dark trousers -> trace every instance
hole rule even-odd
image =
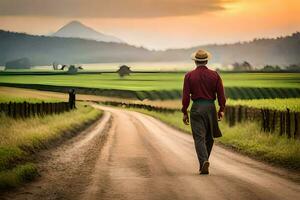
[[[193,104],[190,114],[192,132],[196,151],[199,162],[200,168],[200,170],[203,165],[204,161],[208,161],[213,145],[214,142],[212,130],[213,130],[212,126],[213,126],[211,115],[212,112],[215,112],[214,107],[214,105],[209,105]]]

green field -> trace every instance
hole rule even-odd
[[[135,90],[139,91],[144,90],[166,90],[181,89],[184,75],[184,73],[140,73],[132,74],[124,78],[120,78],[117,74],[111,73],[105,73],[101,74],[89,74],[67,75],[0,75],[0,82],[5,83],[41,84],[63,86],[75,86],[93,88],[115,89],[128,90]],[[225,73],[220,75],[222,76],[225,87],[257,87],[280,88],[300,88],[300,74],[296,73]]]
[[[36,103],[40,103],[44,101],[46,100],[34,98],[29,98],[15,97],[10,95],[12,94],[4,94],[6,95],[1,94],[0,99],[0,103],[16,102],[17,103],[27,101],[25,102]],[[54,99],[54,98],[52,99],[47,99],[47,102],[60,102],[62,101],[58,99]]]
[[[73,87],[78,88],[79,93],[91,94],[107,96],[114,96],[127,98],[150,99],[173,99],[180,98],[182,88],[184,73],[134,73],[124,78],[120,78],[116,73],[103,73],[101,74],[88,74],[66,75],[0,75],[0,84],[10,84],[15,87],[24,87],[24,85],[29,88],[54,91],[60,91],[69,87]],[[223,79],[227,97],[234,99],[278,98],[283,98],[300,97],[300,73],[224,73],[220,75]]]
[[[226,105],[231,106],[243,106],[261,109],[261,108],[266,109],[282,111],[286,111],[288,109],[293,112],[300,112],[300,98],[289,98],[281,99],[278,98],[274,99],[263,99],[243,100],[239,100],[227,99],[226,104]],[[180,110],[182,106],[181,100],[172,100],[168,101],[153,101],[145,102],[144,104],[153,106],[158,107],[170,108]],[[216,107],[219,108],[217,100],[215,102]],[[191,101],[190,104],[190,108],[192,104],[192,102]],[[140,102],[136,102],[134,103],[138,103]],[[127,101],[122,101],[125,102]]]
[[[274,110],[285,111],[288,109],[291,111],[298,112],[300,112],[300,98],[279,99],[277,99],[279,98],[275,99],[265,99],[245,100],[233,100],[229,99],[227,102],[227,105],[234,106],[245,106],[250,107],[257,108],[261,109],[262,108]]]

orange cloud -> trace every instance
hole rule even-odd
[[[229,43],[248,40],[259,37],[276,37],[282,35],[286,35],[300,30],[300,0],[241,0],[237,1],[223,1],[223,9],[199,13],[194,15],[182,16],[169,16],[150,18],[123,18],[89,17],[49,17],[33,16],[29,17],[17,16],[4,16],[0,17],[0,28],[5,29],[33,33],[45,34],[51,31],[55,31],[62,26],[72,20],[78,20],[89,26],[94,28],[98,31],[114,35],[131,44],[140,45],[150,48],[165,48],[188,47],[202,44],[221,43]]]
[[[101,18],[105,17],[112,18],[145,18],[152,17],[175,16],[181,16],[198,14],[203,12],[220,10],[224,9],[224,3],[235,1],[237,0],[88,0],[90,1],[82,0],[62,0],[58,1],[48,0],[0,0],[0,15],[5,16],[11,15],[18,16],[45,16],[68,17],[96,17]]]

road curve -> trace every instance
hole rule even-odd
[[[253,200],[257,199],[288,200],[298,199],[300,195],[300,178],[298,174],[275,168],[215,145],[211,157],[210,176],[200,176],[197,172],[198,166],[192,137],[174,129],[151,117],[140,113],[114,108],[94,105],[105,111],[104,119],[88,133],[81,136],[68,144],[58,148],[50,155],[49,161],[45,162],[41,179],[11,193],[6,194],[7,199],[98,199],[105,200],[114,199],[135,200],[200,199],[216,200],[220,199],[239,200],[249,199]],[[106,135],[106,143],[98,142]],[[105,129],[104,124],[109,124]],[[63,174],[67,174],[67,179]]]
[[[211,157],[211,172],[209,176],[201,176],[197,173],[198,167],[193,141],[191,136],[178,131],[151,117],[135,112],[126,111],[114,108],[100,107],[110,113],[114,116],[113,129],[98,161],[96,165],[94,178],[82,199],[179,199],[207,199],[211,200],[224,199],[252,199],[270,199],[275,200],[294,199],[298,199],[300,192],[300,185],[284,178],[284,176],[291,175],[284,172],[217,146],[214,147]]]

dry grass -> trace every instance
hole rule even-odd
[[[57,140],[72,135],[80,130],[88,124],[96,120],[102,115],[102,111],[93,108],[89,106],[85,106],[80,104],[77,109],[72,111],[54,115],[49,115],[42,117],[34,117],[23,119],[14,119],[1,114],[0,118],[0,190],[2,187],[14,187],[23,182],[24,177],[31,177],[30,172],[36,175],[36,170],[31,163],[25,165],[22,163],[30,161],[30,154],[37,151],[42,148],[44,148],[48,145]]]
[[[47,143],[48,141],[58,137],[64,132],[68,130],[76,129],[83,124],[88,122],[90,120],[95,118],[99,115],[99,111],[89,107],[78,106],[80,107],[76,110],[75,110],[57,115],[48,115],[44,117],[33,117],[26,119],[13,119],[9,117],[2,115],[0,117],[1,124],[0,125],[0,146],[14,146],[19,147],[21,146],[38,147],[39,144]]]

